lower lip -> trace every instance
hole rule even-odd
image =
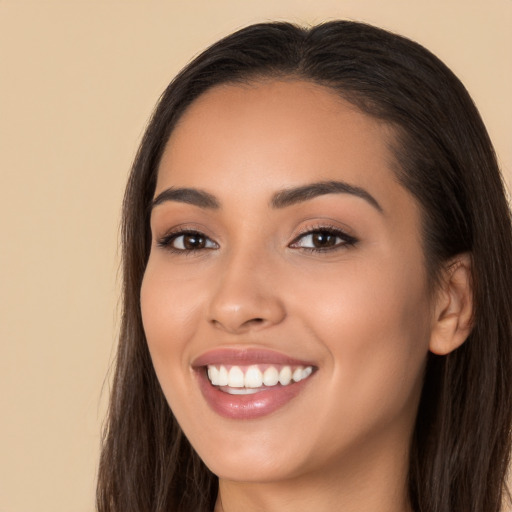
[[[301,381],[284,386],[277,385],[258,392],[253,394],[245,395],[232,395],[219,389],[211,384],[203,368],[196,372],[197,374],[201,391],[209,406],[219,415],[232,419],[254,419],[262,417],[271,413],[284,406],[299,394],[306,384],[310,377]]]

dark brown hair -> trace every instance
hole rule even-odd
[[[396,177],[422,206],[424,251],[433,287],[445,262],[463,251],[471,254],[474,295],[474,329],[465,344],[445,357],[429,355],[421,400],[411,446],[408,488],[411,505],[416,512],[499,512],[509,458],[512,415],[512,241],[511,218],[493,148],[479,114],[462,84],[441,61],[417,43],[380,29],[356,22],[334,21],[307,29],[283,22],[249,26],[217,42],[189,64],[164,91],[147,128],[134,163],[125,196],[122,232],[124,285],[122,326],[98,478],[97,503],[99,512],[212,512],[217,492],[217,480],[197,456],[178,425],[162,393],[151,362],[142,325],[140,309],[140,287],[150,250],[149,208],[154,193],[159,160],[175,125],[189,104],[209,88],[225,83],[249,82],[262,78],[299,78],[329,87],[366,113],[389,124],[395,130]]]

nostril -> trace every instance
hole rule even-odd
[[[253,327],[260,326],[264,325],[266,321],[265,318],[259,317],[254,317],[256,318],[251,318],[241,323],[237,323],[231,324],[228,322],[224,323],[218,320],[214,319],[212,321],[213,325],[214,325],[218,328],[226,329],[233,332],[244,331]]]
[[[262,318],[254,318],[245,322],[245,324],[260,324],[264,323],[264,319]]]
[[[256,318],[251,318],[245,321],[239,325],[239,329],[240,328],[244,330],[248,328],[254,327],[261,326],[266,322],[264,318],[258,317],[254,317]]]

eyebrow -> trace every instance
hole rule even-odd
[[[190,204],[207,209],[219,209],[220,205],[217,199],[210,193],[194,188],[175,188],[171,187],[160,193],[151,203],[151,209],[167,201],[172,201]]]
[[[368,192],[364,189],[341,181],[323,181],[315,183],[297,187],[281,190],[274,194],[270,202],[272,208],[279,209],[301,203],[323,195],[344,193],[356,196],[363,199],[380,212],[382,213],[383,209],[376,199]],[[220,208],[220,203],[215,196],[203,190],[192,188],[177,188],[171,187],[161,192],[151,203],[151,209],[167,201],[171,201],[185,203],[197,206],[201,208],[215,210]]]
[[[323,181],[307,185],[283,190],[276,193],[271,200],[271,206],[274,208],[282,208],[297,204],[314,198],[320,196],[330,194],[339,194],[341,193],[354,195],[365,200],[372,206],[382,213],[383,209],[376,199],[371,194],[361,187],[354,186],[342,181]]]

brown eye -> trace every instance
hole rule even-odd
[[[318,251],[320,252],[340,249],[344,247],[356,245],[357,239],[337,229],[315,229],[317,230],[312,230],[296,238],[290,247],[295,248],[299,248],[311,251]]]
[[[201,249],[206,247],[206,238],[198,233],[192,233],[190,234],[186,234],[176,238],[173,245],[177,248],[187,250],[194,250]]]
[[[335,246],[337,241],[338,237],[328,232],[316,232],[311,234],[311,239],[312,245],[316,248],[326,248]]]
[[[175,252],[191,252],[218,248],[217,244],[209,238],[200,232],[191,231],[183,232],[184,231],[172,234],[165,237],[158,242],[159,246],[163,247]]]

